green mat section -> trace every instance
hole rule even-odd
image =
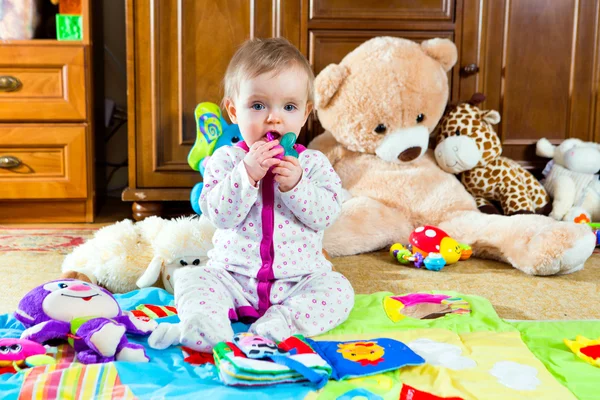
[[[395,322],[389,304],[394,305],[394,294],[387,292],[356,296],[355,305],[347,321],[325,335],[319,336],[316,340],[332,340],[347,341],[372,339],[387,337],[409,344],[419,339],[431,340],[438,344],[450,344],[466,359],[474,360],[477,366],[470,369],[455,370],[439,365],[428,365],[403,368],[399,370],[352,381],[338,382],[329,381],[328,386],[308,397],[318,399],[350,399],[354,398],[385,399],[402,399],[401,390],[405,384],[441,398],[455,396],[465,399],[519,399],[523,398],[564,399],[570,398],[587,399],[600,399],[600,369],[587,363],[575,355],[563,342],[564,337],[573,341],[578,335],[591,339],[600,339],[600,321],[511,322],[502,320],[497,314],[489,301],[483,298],[449,291],[432,291],[423,293],[449,296],[467,301],[470,306],[470,314],[448,314],[436,319],[420,319],[405,317]],[[535,371],[534,386],[523,385],[510,388],[503,378],[494,376],[497,366],[509,362],[525,371]],[[387,315],[384,302],[391,315]]]
[[[600,321],[546,321],[540,322],[528,321],[512,322],[511,325],[517,328],[521,333],[522,339],[537,358],[541,360],[548,369],[559,382],[568,388],[580,399],[600,399],[600,368],[591,365],[582,361],[564,344],[563,339],[575,340],[576,336],[580,335],[593,340],[600,338]]]

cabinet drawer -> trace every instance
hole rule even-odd
[[[310,2],[310,20],[333,19],[382,20],[419,20],[426,21],[430,20],[437,21],[452,21],[455,1],[449,0],[414,0],[410,1],[402,0],[379,0],[375,1],[353,0],[314,0]]]
[[[80,46],[67,47],[49,46],[0,46],[0,121],[84,121],[86,117],[86,106],[84,64],[84,48]]]
[[[86,126],[0,125],[0,199],[52,199],[87,198],[86,139]]]

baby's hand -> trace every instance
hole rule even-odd
[[[297,158],[290,156],[285,156],[278,166],[272,170],[275,175],[275,181],[279,183],[279,190],[282,192],[287,192],[295,187],[300,181],[302,177],[302,169]]]
[[[279,143],[278,139],[270,142],[259,141],[253,144],[246,155],[244,161],[248,175],[254,181],[253,186],[265,176],[270,167],[276,165],[281,161],[273,157],[284,150],[280,147],[275,148]]]

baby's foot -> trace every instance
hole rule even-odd
[[[259,319],[249,328],[249,332],[262,337],[275,341],[282,341],[293,335],[292,330],[284,319],[280,317],[265,314],[264,316]]]
[[[201,315],[197,315],[191,317],[184,322],[180,323],[180,343],[185,346],[200,352],[212,352],[213,347],[220,342],[231,341],[234,335],[230,323],[220,329],[214,326],[215,325],[211,319]]]

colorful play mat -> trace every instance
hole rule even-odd
[[[501,320],[487,299],[453,292],[429,292],[422,293],[356,295],[356,305],[347,322],[327,334],[314,338],[313,347],[326,347],[327,343],[344,342],[335,344],[346,361],[355,361],[353,373],[340,380],[331,379],[319,390],[310,382],[289,383],[258,387],[236,387],[223,385],[213,359],[176,346],[160,351],[147,348],[151,361],[146,364],[119,362],[84,366],[75,361],[72,349],[66,345],[59,346],[56,354],[57,364],[26,369],[15,374],[7,373],[0,375],[0,398],[5,399],[187,399],[194,398],[231,399],[367,399],[371,400],[396,399],[600,399],[600,321],[542,321],[513,322]],[[143,311],[148,317],[167,322],[177,322],[178,318],[171,306],[174,298],[162,289],[151,288],[116,296],[123,309]],[[418,355],[418,363],[406,363],[400,368],[373,375],[360,376],[362,369],[385,365],[384,360],[392,360],[400,350]],[[18,338],[24,328],[10,314],[0,317],[0,338]],[[247,326],[235,322],[235,331],[243,331]],[[131,339],[147,346],[146,339]]]

